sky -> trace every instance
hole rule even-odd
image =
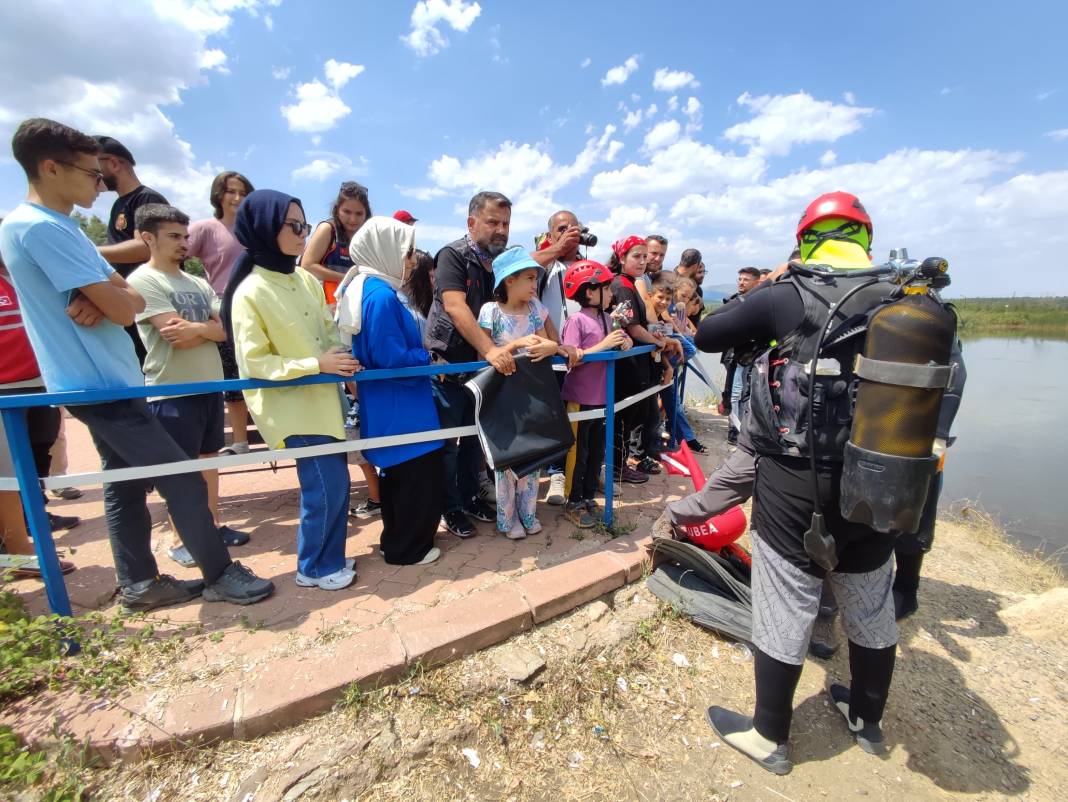
[[[310,222],[325,219],[340,182],[355,179],[369,187],[373,210],[383,215],[404,207],[417,217],[417,245],[431,251],[465,233],[468,198],[480,189],[503,191],[514,203],[510,241],[531,246],[553,211],[570,208],[601,241],[588,255],[606,260],[610,242],[630,233],[669,237],[668,266],[689,246],[702,250],[710,285],[730,283],[742,265],[773,266],[787,258],[802,208],[822,191],[845,190],[859,195],[873,219],[875,259],[902,245],[915,257],[938,255],[950,260],[951,295],[1068,295],[1068,71],[1063,58],[1068,3],[1019,1],[1010,5],[952,0],[835,6],[775,2],[505,2],[501,0],[128,0],[124,3],[0,0],[0,71],[7,76],[0,98],[0,137],[5,142],[27,116],[49,116],[90,133],[115,135],[134,153],[140,178],[195,218],[209,216],[208,189],[214,174],[237,169],[259,187],[286,191],[301,199]],[[0,214],[13,208],[26,192],[23,174],[5,146],[0,151]],[[104,193],[93,210],[105,218],[115,194]]]

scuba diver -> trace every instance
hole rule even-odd
[[[892,589],[894,534],[916,531],[939,459],[932,453],[942,395],[951,378],[950,353],[955,340],[956,316],[930,290],[946,267],[943,260],[928,260],[911,275],[871,264],[872,223],[857,197],[838,191],[820,196],[807,207],[796,230],[801,256],[782,276],[753,290],[742,304],[728,306],[701,321],[695,344],[707,353],[755,342],[773,344],[753,361],[746,432],[758,459],[754,490],[752,568],[753,632],[756,703],[752,718],[712,705],[707,719],[721,739],[772,773],[785,774],[792,768],[787,752],[793,698],[818,609],[824,576],[830,579],[848,637],[851,686],[831,685],[828,691],[862,749],[876,755],[886,751],[881,721],[892,678],[898,637]]]

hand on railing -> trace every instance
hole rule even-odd
[[[510,351],[505,347],[495,346],[487,351],[484,356],[486,360],[499,372],[506,376],[514,374],[516,369],[514,359]]]
[[[320,372],[345,376],[352,376],[363,367],[348,351],[339,346],[328,351],[318,357]]]

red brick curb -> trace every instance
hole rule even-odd
[[[651,561],[645,547],[650,537],[634,534],[608,542],[602,549],[548,568],[537,570],[451,602],[397,620],[394,625],[367,630],[338,641],[329,652],[275,658],[253,672],[233,671],[212,678],[205,686],[186,689],[162,706],[150,691],[131,692],[114,700],[86,699],[73,693],[62,697],[43,696],[10,706],[2,718],[32,743],[43,744],[61,733],[87,745],[91,752],[108,761],[131,760],[193,744],[228,738],[253,738],[329,710],[353,682],[365,687],[391,682],[416,665],[429,666],[444,663],[498,643],[640,578]]]

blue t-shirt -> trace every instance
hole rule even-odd
[[[114,270],[99,254],[96,248],[72,218],[36,204],[23,202],[0,223],[0,251],[16,286],[27,332],[37,358],[46,387],[51,392],[143,386],[144,381],[131,339],[122,327],[106,319],[91,327],[77,324],[67,315],[66,308],[80,287],[107,281]]]

